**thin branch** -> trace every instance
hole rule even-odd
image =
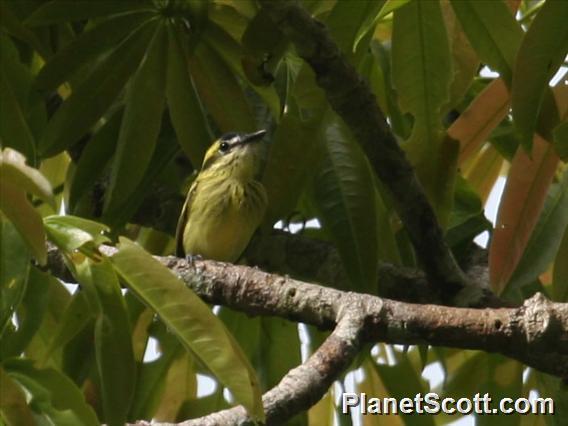
[[[418,256],[430,279],[442,288],[442,294],[449,301],[464,287],[468,285],[467,277],[462,273],[443,238],[443,233],[438,223],[434,212],[411,166],[397,142],[367,83],[362,79],[333,41],[326,27],[314,19],[296,1],[286,0],[262,0],[261,4],[275,24],[294,44],[299,54],[314,70],[318,84],[326,93],[329,103],[349,127],[365,152],[376,174],[390,191],[397,211],[409,234]]]

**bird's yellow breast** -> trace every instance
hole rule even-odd
[[[228,179],[221,182],[216,182],[209,185],[207,183],[196,191],[191,209],[188,213],[189,221],[183,232],[183,246],[186,254],[200,255],[206,258],[229,262],[233,262],[237,260],[245,249],[254,232],[261,222],[265,212],[267,203],[267,198],[265,190],[261,183],[255,180],[250,180],[244,183],[235,179]],[[207,201],[200,198],[207,196]]]

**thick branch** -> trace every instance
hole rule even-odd
[[[276,25],[294,44],[301,57],[313,68],[319,85],[326,93],[329,103],[349,127],[367,155],[377,175],[390,191],[397,211],[407,229],[418,256],[431,280],[442,287],[444,296],[450,298],[467,284],[467,279],[458,266],[445,242],[434,212],[410,164],[399,146],[378,105],[374,96],[368,86],[349,63],[330,36],[325,26],[314,19],[296,1],[284,0],[263,0],[262,5]]]
[[[290,371],[275,388],[264,395],[263,400],[270,424],[282,422],[315,403],[348,365],[364,343],[383,342],[399,344],[426,344],[480,350],[500,353],[544,372],[568,379],[568,304],[552,303],[539,294],[526,301],[523,306],[516,308],[482,309],[460,308],[432,305],[419,305],[395,301],[364,294],[346,292],[266,273],[254,268],[203,260],[188,261],[174,257],[155,257],[177,275],[204,300],[251,314],[278,316],[335,331],[306,363]],[[247,419],[243,408],[236,407],[187,424],[240,424]],[[62,270],[56,255],[50,250],[49,262],[56,274]],[[101,245],[102,253],[111,257],[118,249]]]
[[[364,321],[365,340],[369,342],[380,341],[401,344],[426,344],[498,352],[545,372],[563,377],[568,377],[568,304],[552,303],[539,294],[526,301],[523,306],[516,308],[482,309],[460,308],[432,305],[419,305],[390,300],[369,295],[345,292],[266,273],[257,269],[209,261],[195,261],[193,267],[182,260],[172,257],[161,258],[169,268],[176,273],[198,294],[210,303],[219,304],[252,314],[274,315],[332,330],[341,311],[346,310],[356,310]],[[552,365],[548,362],[552,357],[566,362]]]

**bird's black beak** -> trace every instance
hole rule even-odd
[[[265,130],[260,130],[258,131],[253,133],[247,134],[242,135],[240,139],[240,144],[247,144],[253,142],[258,141],[268,132]]]

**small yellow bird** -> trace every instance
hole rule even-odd
[[[260,142],[267,131],[261,130],[250,134],[229,133],[214,142],[206,152],[201,170],[190,188],[178,222],[176,234],[176,256],[199,255],[205,258],[234,263],[240,257],[263,218],[267,205],[267,197],[265,189],[260,181],[265,163],[267,147]]]

